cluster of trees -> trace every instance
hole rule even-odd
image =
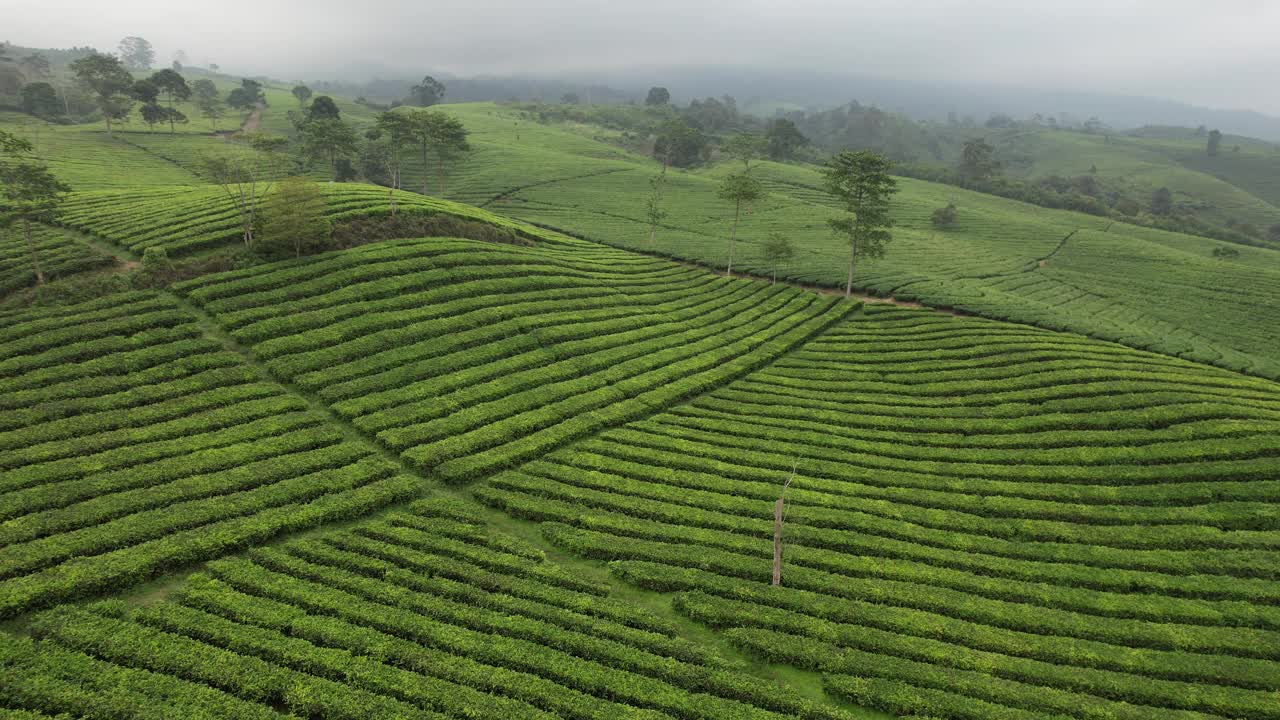
[[[844,207],[845,214],[829,220],[830,228],[845,241],[849,248],[846,285],[846,298],[852,295],[854,273],[859,260],[882,257],[892,237],[889,208],[892,195],[897,192],[896,182],[890,174],[892,163],[888,158],[873,152],[844,150],[830,158],[823,167],[825,190]],[[726,276],[732,276],[738,232],[744,217],[753,205],[767,198],[768,194],[765,184],[752,174],[753,162],[770,155],[770,137],[738,132],[721,143],[722,154],[735,163],[741,163],[741,168],[725,175],[717,190],[718,197],[732,207],[728,238]],[[644,212],[649,229],[649,247],[653,248],[657,230],[668,214],[663,205],[669,162],[664,162],[662,170],[650,180],[651,191],[646,200]],[[785,234],[770,233],[761,249],[775,283],[778,269],[795,257],[795,248]],[[954,223],[955,206],[946,209]]]
[[[0,44],[0,97],[16,99],[26,113],[51,121],[58,121],[70,113],[70,99],[65,92],[55,87],[51,63],[43,53],[31,53],[20,58],[13,56],[6,44]]]

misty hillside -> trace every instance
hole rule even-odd
[[[1269,82],[1280,10],[1171,2],[1020,4],[946,0],[908,8],[886,3],[410,4],[225,3],[207,6],[118,1],[107,12],[50,0],[3,16],[13,42],[0,44],[0,720],[788,720],[1280,720],[1280,161]]]

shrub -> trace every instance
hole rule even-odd
[[[958,219],[958,209],[954,203],[949,203],[947,206],[938,208],[933,212],[931,217],[932,223],[936,228],[943,229],[949,228],[954,226]]]
[[[442,214],[411,212],[402,212],[395,215],[373,215],[342,220],[333,228],[333,240],[338,248],[343,249],[387,239],[427,237],[451,237],[514,245],[532,246],[533,242],[516,234],[512,229]]]

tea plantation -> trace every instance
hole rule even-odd
[[[95,126],[41,126],[36,152],[76,189],[34,239],[50,284],[142,277],[130,290],[103,284],[95,297],[40,296],[20,227],[0,237],[0,446],[0,718],[807,718],[1276,720],[1280,711],[1280,252],[1241,246],[1234,260],[1212,256],[1218,243],[901,178],[890,254],[860,266],[855,299],[839,293],[845,248],[825,229],[834,209],[813,166],[759,162],[753,170],[771,192],[744,216],[739,259],[750,277],[724,277],[728,208],[715,191],[729,165],[669,173],[666,217],[651,247],[642,208],[656,164],[625,149],[607,128],[539,123],[505,106],[445,105],[471,132],[472,151],[442,173],[410,162],[401,191],[363,183],[316,184],[342,248],[281,261],[247,255],[234,201],[195,171],[207,150],[248,151],[197,131],[104,134]],[[269,84],[263,129],[287,133],[288,89]],[[790,236],[798,255],[777,268],[760,251],[770,231]],[[394,234],[396,216],[444,229],[424,237]],[[960,208],[955,228],[934,229],[929,214],[951,201]],[[162,248],[167,269],[135,268],[149,249]],[[0,127],[30,130],[29,118],[6,112]],[[342,100],[343,115],[367,121],[366,107]]]

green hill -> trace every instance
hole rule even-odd
[[[503,105],[443,105],[467,125],[473,150],[442,173],[413,161],[402,191],[352,182],[319,185],[343,247],[281,262],[246,253],[232,201],[194,173],[200,153],[246,150],[198,132],[106,135],[96,128],[40,126],[39,154],[75,185],[58,222],[37,232],[50,273],[98,298],[0,311],[0,718],[807,718],[1274,720],[1280,680],[1280,251],[1243,247],[1233,261],[1212,256],[1218,243],[903,178],[894,203],[895,239],[886,258],[860,266],[855,285],[874,297],[842,298],[845,249],[826,230],[834,209],[813,166],[760,162],[752,170],[771,190],[744,218],[735,267],[763,277],[723,277],[730,209],[715,194],[729,164],[668,173],[666,218],[651,247],[642,211],[657,164],[622,147],[618,132],[587,124],[541,124]],[[188,269],[213,258],[234,269],[118,293],[94,288],[91,278],[140,279],[126,263],[153,247]],[[0,236],[6,291],[31,282],[20,238]],[[799,249],[795,261],[776,269],[759,252],[769,232],[784,233]],[[292,98],[272,85],[260,127],[285,133]],[[394,197],[399,215],[421,221],[406,238],[383,225]],[[954,201],[957,226],[935,230],[931,212]],[[344,115],[367,121],[369,110],[343,101]]]

